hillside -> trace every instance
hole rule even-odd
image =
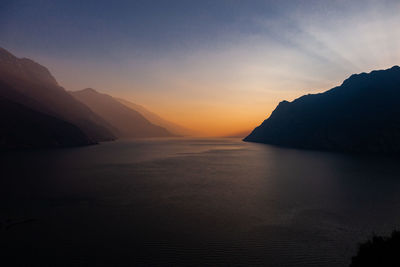
[[[151,123],[143,116],[138,112],[122,104],[117,100],[111,96],[97,92],[93,89],[88,88],[83,90],[74,92],[70,92],[71,95],[81,102],[86,105],[96,113],[106,120],[108,124],[112,125],[115,129],[114,133],[117,137],[124,138],[162,137],[174,136],[166,130],[166,129]]]
[[[288,147],[348,152],[369,153],[400,153],[400,67],[395,66],[389,69],[353,75],[341,85],[323,93],[306,95],[297,99],[292,102],[282,101],[267,119],[247,136],[244,141],[264,143]]]
[[[55,79],[47,68],[29,59],[23,58],[18,58],[4,49],[0,48],[0,96],[11,101],[25,106],[29,109],[66,121],[79,127],[93,142],[114,140],[116,138],[109,129],[111,127],[105,121],[86,106],[76,100],[66,92],[64,88],[60,87]]]

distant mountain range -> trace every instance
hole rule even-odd
[[[119,100],[107,95],[99,93],[91,89],[87,89],[77,92],[70,93],[60,86],[47,68],[27,58],[18,58],[3,48],[0,48],[0,98],[1,108],[0,123],[2,127],[0,134],[0,148],[21,148],[56,147],[86,145],[128,137],[151,137],[174,136],[168,130],[150,122],[141,114]]]
[[[291,102],[283,101],[278,105],[269,118],[256,128],[243,141],[264,143],[288,147],[310,149],[363,153],[400,153],[400,67],[396,66],[389,69],[353,75],[339,86],[323,93],[305,95]]]
[[[24,58],[20,59],[14,56],[10,53],[2,49],[0,52],[0,81],[2,84],[2,95],[11,100],[31,107],[36,110],[55,116],[75,124],[83,130],[89,137],[95,141],[106,141],[115,139],[114,135],[107,129],[108,125],[103,119],[93,112],[86,106],[77,101],[66,92],[57,82],[51,74],[46,68],[31,60]],[[10,90],[17,91],[20,95],[16,99],[9,96],[15,96],[15,93],[10,94]]]
[[[158,125],[167,129],[167,130],[175,135],[182,136],[187,136],[198,135],[199,133],[195,131],[179,125],[175,123],[171,122],[148,110],[144,107],[140,105],[131,102],[120,98],[114,98],[117,100],[121,103],[128,107],[137,111],[140,113],[148,120],[152,123],[156,125]]]
[[[88,88],[83,90],[70,93],[74,98],[87,106],[97,114],[101,116],[110,126],[111,124],[113,128],[110,128],[114,135],[120,138],[125,138],[156,137],[161,137],[174,136],[164,128],[155,125],[151,123],[141,114],[135,110],[128,107],[109,95],[100,93],[90,88]]]

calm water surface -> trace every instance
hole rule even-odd
[[[357,249],[357,243],[366,239],[373,233],[388,233],[400,225],[400,165],[398,159],[349,155],[278,148],[272,146],[242,142],[237,139],[154,139],[135,141],[120,141],[82,148],[5,153],[0,155],[2,172],[0,183],[0,243],[2,256],[12,260],[13,265],[60,266],[207,265],[322,266],[346,266]]]

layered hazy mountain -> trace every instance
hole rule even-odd
[[[132,138],[155,137],[161,137],[174,136],[164,128],[153,124],[147,120],[144,116],[135,110],[123,104],[118,100],[109,95],[98,92],[90,88],[88,88],[83,90],[69,93],[76,99],[86,105],[92,110],[106,120],[108,124],[115,128],[113,132],[117,137],[124,138]]]
[[[131,102],[120,98],[116,98],[118,101],[128,107],[137,111],[144,116],[147,120],[156,125],[158,125],[165,128],[170,132],[176,135],[185,136],[189,136],[196,135],[199,134],[195,131],[184,127],[170,121],[166,120],[157,114],[153,112],[150,111],[144,107],[140,105]]]
[[[4,49],[0,48],[0,100],[1,108],[0,121],[2,128],[0,135],[0,148],[18,148],[53,147],[85,145],[122,138],[161,137],[174,136],[171,132],[155,124],[167,125],[177,133],[184,133],[184,128],[169,122],[140,106],[121,99],[116,99],[108,95],[102,94],[90,89],[70,93],[60,86],[47,68],[27,58],[19,58]],[[141,113],[146,114],[152,121],[145,118]]]
[[[89,138],[83,131],[76,126],[70,123],[57,118],[34,110],[26,106],[9,100],[0,95],[0,121],[1,125],[0,140],[0,148],[4,149],[25,148],[63,147],[68,146],[74,146],[94,144],[94,141]]]
[[[289,147],[352,152],[400,153],[400,67],[395,66],[389,69],[353,75],[341,85],[323,93],[306,95],[291,102],[285,101],[281,102],[268,118],[249,135],[243,140],[247,141],[265,143]]]
[[[52,117],[53,121],[58,119],[70,125],[74,125],[82,131],[89,143],[95,143],[101,141],[115,140],[115,137],[109,129],[110,127],[105,120],[96,114],[86,106],[69,95],[64,88],[59,85],[47,68],[29,59],[23,58],[18,58],[4,49],[0,48],[0,93],[3,103],[8,102],[16,104],[26,107],[25,111],[30,110]],[[9,114],[8,118],[12,119],[14,114]],[[62,138],[67,138],[68,131],[65,131],[66,135]],[[30,135],[29,130],[24,135]],[[76,144],[81,144],[81,141]]]

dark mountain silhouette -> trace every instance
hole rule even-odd
[[[62,88],[58,84],[47,68],[29,59],[16,57],[4,49],[0,48],[0,96],[12,102],[26,106],[27,108],[73,124],[79,127],[93,142],[113,140],[115,137],[109,129],[111,126],[82,103],[77,101]]]
[[[291,102],[285,101],[281,102],[268,118],[249,135],[243,141],[257,142],[296,148],[328,150],[351,152],[400,153],[400,67],[395,66],[389,69],[353,75],[342,83],[343,84],[324,93],[305,95]]]
[[[29,148],[62,147],[94,144],[94,141],[89,138],[76,126],[72,124],[54,117],[38,112],[27,107],[0,96],[0,122],[1,126],[0,137],[0,149]]]
[[[125,138],[159,137],[174,136],[163,128],[155,125],[146,120],[140,113],[126,106],[111,96],[100,93],[90,88],[88,88],[83,90],[74,92],[70,92],[71,95],[86,105],[96,113],[106,120],[111,125],[115,128],[114,134],[118,137]]]
[[[118,98],[114,98],[117,100],[121,103],[130,108],[135,110],[141,114],[149,121],[154,124],[162,127],[167,129],[170,132],[177,135],[186,136],[190,136],[196,135],[200,134],[193,130],[184,127],[170,121],[166,120],[157,114],[153,112],[149,111],[149,110],[142,106],[123,99]]]

